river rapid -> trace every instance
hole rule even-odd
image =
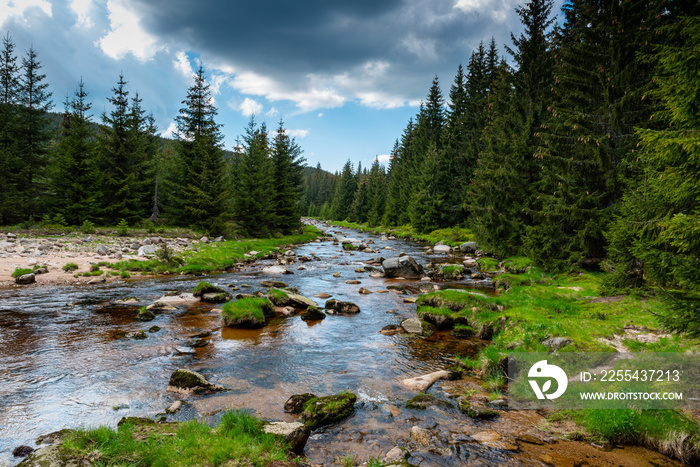
[[[334,394],[347,389],[358,395],[355,413],[346,421],[314,431],[304,453],[312,463],[337,466],[339,457],[354,456],[359,463],[386,454],[393,446],[407,446],[413,454],[412,463],[423,465],[547,465],[540,461],[470,440],[465,426],[472,430],[476,424],[453,408],[437,407],[421,411],[402,408],[413,395],[399,384],[401,380],[450,367],[454,354],[473,355],[484,343],[474,340],[459,340],[444,332],[425,339],[405,335],[383,336],[377,330],[415,315],[415,304],[403,302],[406,297],[414,297],[430,283],[369,277],[368,272],[355,272],[378,254],[342,250],[342,246],[329,240],[297,246],[295,255],[315,257],[313,261],[286,266],[295,274],[274,277],[262,275],[261,268],[274,264],[274,260],[260,260],[240,272],[197,277],[141,279],[91,286],[13,288],[0,291],[0,464],[14,465],[21,460],[12,456],[13,448],[22,444],[33,446],[37,436],[65,428],[113,426],[125,416],[155,416],[183,395],[165,391],[172,371],[184,367],[200,372],[211,381],[229,389],[216,395],[185,396],[185,408],[169,420],[200,418],[214,422],[223,409],[244,409],[263,419],[293,421],[295,417],[284,412],[283,403],[293,394],[311,392],[317,395]],[[322,293],[358,304],[362,312],[353,316],[336,315],[317,322],[306,322],[295,316],[274,318],[262,330],[240,330],[223,327],[215,305],[180,306],[178,310],[158,315],[155,320],[144,324],[135,320],[137,310],[170,292],[190,292],[201,279],[223,287],[234,286],[247,293],[262,289],[261,280],[280,279],[321,305],[326,301],[313,296]],[[326,226],[328,233],[361,238],[387,258],[406,252],[422,264],[447,261],[447,255],[426,256],[422,245],[401,239],[383,240],[379,236]],[[194,355],[180,355],[175,349],[194,335],[212,332],[205,347],[197,348]],[[415,445],[409,433],[414,425],[433,431],[435,439],[427,445]],[[531,426],[534,422],[529,414],[512,413],[500,423]],[[122,333],[149,329],[154,324],[162,328],[142,340],[124,339]],[[447,399],[451,384],[439,383],[430,391]],[[491,281],[465,282],[460,286],[488,289]],[[409,293],[386,292],[388,285],[403,285]],[[359,294],[361,286],[375,293]],[[120,303],[135,296],[137,303]]]

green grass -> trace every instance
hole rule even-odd
[[[223,305],[222,317],[226,325],[238,327],[248,327],[253,328],[265,326],[265,318],[274,312],[273,306],[269,299],[262,297],[250,297],[235,301],[231,301]]]
[[[231,269],[238,263],[245,261],[249,258],[246,254],[251,251],[259,251],[255,258],[260,258],[271,252],[279,251],[281,246],[308,242],[320,236],[321,232],[313,226],[305,226],[302,232],[298,234],[273,238],[233,240],[199,245],[183,254],[181,258],[174,257],[169,261],[162,261],[158,259],[152,259],[143,261],[133,260],[117,262],[111,267],[123,271],[139,272],[150,274],[158,274],[167,271],[174,274],[182,273],[200,275],[206,273],[220,272]]]
[[[331,225],[379,234],[384,232],[393,236],[412,239],[425,242],[436,243],[441,241],[448,245],[455,246],[475,239],[474,235],[469,229],[456,227],[435,230],[429,233],[420,233],[416,231],[411,226],[387,227],[382,226],[372,227],[365,223],[356,223],[345,221],[326,221]]]
[[[13,278],[17,278],[24,275],[28,274],[33,273],[33,269],[23,268],[18,268],[13,271],[12,276]]]
[[[263,432],[261,422],[242,412],[232,411],[224,414],[218,426],[213,429],[204,423],[196,421],[173,424],[123,424],[116,430],[104,427],[87,430],[79,430],[69,435],[63,444],[72,458],[86,458],[90,453],[91,459],[98,458],[92,465],[101,466],[114,465],[131,466],[217,466],[226,464],[262,467],[273,461],[285,461],[289,458],[287,446],[277,437]]]
[[[417,300],[418,305],[448,308],[455,311],[462,306],[466,308],[460,313],[467,316],[474,328],[490,323],[498,323],[490,345],[485,348],[474,358],[459,357],[461,365],[471,370],[484,380],[484,386],[491,390],[500,390],[503,386],[503,362],[507,352],[526,352],[549,351],[541,342],[550,337],[570,337],[574,342],[558,352],[609,352],[615,350],[601,340],[625,334],[625,326],[632,325],[652,330],[663,329],[656,317],[664,311],[665,304],[659,297],[641,297],[630,295],[618,301],[590,301],[601,298],[600,288],[606,273],[580,272],[560,274],[550,274],[532,266],[523,258],[503,259],[504,267],[508,272],[497,277],[500,293],[494,296],[466,295],[457,291],[444,290],[424,295]],[[639,444],[654,448],[680,459],[688,459],[700,451],[700,425],[680,412],[672,410],[641,411],[623,410],[583,410],[575,412],[575,421],[584,429],[591,440]],[[656,342],[644,343],[629,337],[622,342],[632,351],[661,352],[697,352],[700,348],[700,340],[677,335],[661,338]],[[467,311],[476,306],[476,312]]]

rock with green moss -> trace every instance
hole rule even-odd
[[[264,280],[260,282],[260,286],[266,288],[284,288],[288,286],[285,282],[274,280]]]
[[[145,306],[140,308],[136,319],[143,322],[152,321],[156,317],[154,312],[153,312],[149,310]]]
[[[232,295],[227,291],[202,280],[197,285],[193,291],[193,295],[203,301],[210,303],[223,303],[231,299]]]
[[[289,305],[289,296],[287,292],[283,290],[276,288],[271,288],[267,293],[267,297],[275,306],[279,306],[281,307]]]
[[[284,407],[285,412],[294,414],[298,414],[302,412],[305,404],[310,400],[316,398],[317,396],[311,393],[305,393],[301,394],[297,394],[293,395],[285,402]]]
[[[303,423],[311,429],[342,420],[352,414],[354,405],[357,399],[355,394],[348,392],[344,392],[339,394],[314,398],[306,402],[301,417]]]
[[[407,401],[406,408],[411,409],[416,409],[423,410],[429,407],[433,406],[437,406],[450,407],[451,405],[449,402],[441,400],[431,395],[423,393],[419,393],[411,399]]]
[[[79,467],[85,465],[81,456],[67,449],[61,444],[54,444],[48,446],[42,447],[36,450],[20,463],[17,465],[23,467]]]
[[[177,369],[171,376],[168,385],[168,387],[173,389],[198,392],[207,391],[222,391],[224,388],[206,380],[203,375],[188,369]]]
[[[498,413],[492,410],[474,404],[466,398],[464,398],[459,401],[458,406],[459,410],[463,413],[471,418],[478,420],[489,420],[494,418],[498,416]]]
[[[338,313],[341,314],[355,314],[360,312],[360,307],[352,302],[343,301],[339,301],[334,299],[331,299],[325,302],[324,308],[331,311],[332,314]]]
[[[267,317],[274,315],[274,308],[270,300],[264,297],[250,297],[226,303],[222,309],[222,316],[225,326],[241,328],[260,328],[265,326]]]
[[[469,325],[467,318],[448,308],[436,308],[428,306],[421,306],[417,309],[417,313],[420,318],[434,325],[437,329],[442,330],[452,329],[456,325]]]
[[[405,332],[411,334],[415,334],[424,337],[428,337],[432,335],[436,330],[435,326],[428,322],[417,318],[410,318],[401,322],[401,326]]]
[[[316,321],[325,319],[326,315],[319,307],[310,306],[300,315],[301,319],[307,321]]]

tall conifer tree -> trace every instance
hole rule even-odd
[[[272,228],[274,232],[290,233],[300,227],[301,207],[300,203],[303,185],[303,165],[305,160],[302,156],[302,150],[293,138],[288,135],[284,127],[284,122],[280,120],[276,133],[273,139],[271,150],[272,175],[273,181],[272,212],[273,217]]]

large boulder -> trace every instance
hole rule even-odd
[[[141,246],[138,250],[137,255],[142,257],[154,255],[156,254],[156,246],[154,245],[143,245],[145,246]]]
[[[462,253],[475,253],[478,249],[479,248],[477,243],[475,242],[466,242],[461,244],[459,248]]]
[[[424,272],[423,267],[410,256],[406,255],[403,256],[391,258],[384,260],[382,264],[385,276],[389,278],[394,277],[401,277],[411,279],[421,278]]]
[[[106,245],[102,244],[99,244],[97,247],[96,251],[97,255],[106,256],[110,254],[110,250],[109,249]]]
[[[326,315],[322,310],[314,306],[310,306],[300,315],[301,319],[305,321],[316,321],[325,319]]]
[[[208,381],[206,379],[203,375],[188,369],[177,369],[171,376],[168,385],[169,388],[177,390],[182,390],[199,392],[204,391],[222,391],[224,388]]]
[[[436,244],[432,250],[436,253],[450,253],[452,248],[448,245],[442,244]]]
[[[302,452],[310,434],[310,429],[302,423],[298,422],[272,422],[263,426],[263,431],[280,437],[285,440],[290,447],[291,451],[298,454]]]
[[[344,392],[340,394],[320,397],[311,399],[304,404],[304,409],[301,415],[302,420],[306,426],[312,429],[320,426],[339,421],[347,417],[353,412],[353,408],[357,398],[355,394],[348,392]]]

